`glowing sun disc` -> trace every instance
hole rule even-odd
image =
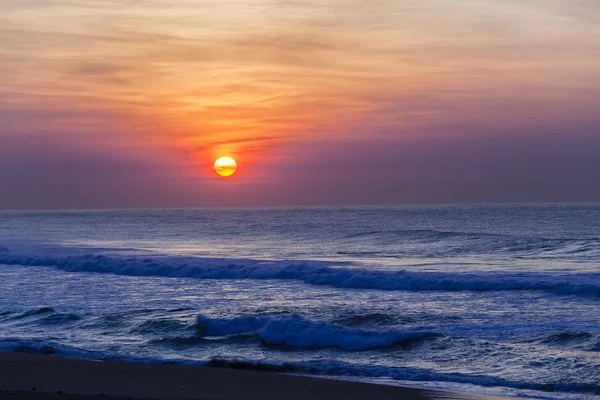
[[[237,168],[237,165],[234,159],[230,157],[222,157],[215,161],[214,167],[215,171],[221,176],[228,177],[234,174]]]

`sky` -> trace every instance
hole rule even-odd
[[[0,208],[94,208],[324,205],[600,201],[600,2],[594,0],[234,0],[4,0],[0,2]],[[220,178],[211,167],[219,156],[235,157],[239,168],[232,178]]]

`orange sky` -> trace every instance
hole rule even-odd
[[[289,178],[276,165],[294,168],[306,156],[297,149],[335,149],[335,143],[388,143],[391,147],[415,140],[446,140],[478,138],[483,135],[505,135],[524,130],[534,135],[548,135],[547,125],[590,124],[597,128],[589,105],[598,105],[600,73],[600,8],[595,1],[551,0],[424,0],[337,0],[333,1],[271,0],[172,1],[164,0],[11,0],[0,3],[0,137],[29,137],[37,143],[51,137],[78,149],[100,149],[129,157],[134,154],[157,159],[179,170],[176,175],[201,181],[215,178],[209,168],[219,155],[233,155],[240,165],[240,176],[254,182]]]

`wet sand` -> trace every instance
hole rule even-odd
[[[16,353],[0,353],[0,400],[72,400],[159,399],[234,400],[240,399],[281,400],[309,400],[326,399],[330,400],[371,399],[491,399],[493,398],[401,387],[351,382],[273,373],[193,366],[162,364],[145,364],[111,361],[100,361],[65,358],[56,356]]]

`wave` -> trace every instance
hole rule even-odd
[[[432,369],[413,367],[391,367],[359,364],[332,360],[282,361],[267,359],[256,360],[240,358],[214,357],[198,360],[162,358],[137,354],[109,354],[83,350],[77,347],[63,345],[50,341],[36,341],[13,338],[0,338],[0,351],[22,352],[44,354],[55,354],[59,356],[92,359],[114,360],[147,363],[175,363],[187,365],[200,365],[212,367],[270,372],[308,374],[326,377],[338,377],[346,379],[355,379],[359,377],[366,380],[389,379],[405,384],[409,382],[442,382],[472,385],[492,388],[496,387],[538,391],[545,398],[556,397],[563,398],[562,394],[600,395],[600,385],[596,382],[589,382],[583,379],[565,382],[557,381],[520,381],[482,374],[450,373],[438,372]],[[528,392],[526,397],[538,397],[532,392]]]
[[[353,328],[322,322],[306,320],[298,316],[285,316],[261,317],[251,316],[228,319],[212,319],[202,315],[197,318],[196,328],[199,337],[205,337],[215,336],[220,337],[243,335],[255,337],[268,345],[301,348],[322,348],[329,347],[352,351],[361,351],[395,346],[406,347],[413,345],[421,341],[431,339],[442,335],[434,332],[389,330],[381,331]]]
[[[566,348],[574,348],[580,350],[595,352],[600,351],[600,335],[588,332],[572,331],[566,331],[562,332],[559,332],[547,334],[537,338],[527,341],[533,343]]]
[[[375,242],[383,245],[406,244],[417,245],[415,249],[395,247],[391,254],[418,254],[423,257],[439,257],[463,254],[500,254],[526,258],[543,256],[589,259],[597,259],[600,255],[600,237],[577,238],[524,236],[496,233],[448,231],[428,229],[402,229],[400,230],[380,230],[352,233],[342,238],[352,244],[361,244],[363,240],[367,240],[371,243]],[[344,254],[360,256],[363,252],[347,251],[342,251],[338,254]],[[372,252],[365,252],[364,255],[368,255]],[[386,255],[385,251],[381,255]]]
[[[554,333],[546,336],[539,342],[546,343],[560,343],[577,342],[583,340],[588,340],[594,337],[593,333],[585,332],[562,332],[558,333]]]
[[[1,320],[2,324],[20,320],[19,325],[25,324],[39,326],[66,324],[82,320],[77,329],[106,332],[107,329],[114,329],[117,334],[141,335],[152,344],[180,345],[189,346],[219,342],[258,341],[265,345],[295,348],[315,349],[320,348],[337,348],[350,351],[360,351],[391,347],[409,348],[423,341],[443,336],[434,332],[416,330],[408,331],[390,327],[398,322],[393,317],[382,314],[368,314],[345,317],[328,322],[320,322],[305,319],[295,314],[260,314],[227,319],[214,319],[201,315],[196,317],[195,323],[164,317],[162,313],[154,318],[138,321],[131,318],[134,312],[120,312],[101,315],[86,314],[82,316],[68,313],[60,313],[51,308],[43,308],[16,313],[11,313],[9,318]],[[148,314],[153,310],[136,310],[137,315],[141,312]]]
[[[53,257],[41,257],[0,255],[0,264],[31,266],[46,266],[69,272],[83,272],[106,273],[131,276],[152,276],[209,279],[297,280],[308,284],[343,288],[397,291],[534,291],[542,291],[565,295],[590,295],[600,297],[600,273],[571,274],[501,273],[495,272],[467,273],[413,272],[403,270],[380,270],[352,267],[350,263],[294,260],[270,261],[243,259],[227,259],[180,257],[121,257],[89,254],[81,256]]]
[[[27,311],[22,313],[18,316],[15,318],[23,318],[33,316],[48,314],[51,314],[56,312],[53,308],[47,307],[43,307],[41,308]]]
[[[211,342],[205,338],[197,336],[177,336],[175,337],[168,337],[154,340],[150,341],[150,344],[155,345],[167,345],[176,347],[181,346],[194,346],[202,344],[207,344]]]
[[[138,326],[132,329],[130,333],[143,334],[153,334],[168,333],[180,331],[184,331],[190,328],[188,325],[176,320],[170,319],[156,319],[154,320],[149,320],[144,322]]]
[[[69,357],[95,359],[102,358],[102,354],[96,353],[95,352],[82,350],[74,346],[71,346],[60,344],[52,340],[39,340],[27,338],[5,336],[0,338],[0,352],[15,352],[35,354],[56,354]]]
[[[30,321],[40,325],[58,325],[71,323],[79,320],[82,318],[76,314],[56,312],[53,308],[47,307],[21,312],[6,312],[0,313],[0,318],[2,318],[2,322],[8,322],[29,323]]]
[[[429,229],[401,229],[399,230],[376,230],[349,234],[343,237],[346,239],[356,239],[366,237],[381,236],[379,237],[390,239],[398,239],[400,238],[412,240],[418,240],[422,239],[433,240],[438,240],[450,238],[469,238],[478,239],[484,237],[507,237],[509,236],[499,234],[479,233],[475,233],[451,231],[445,231]]]
[[[398,319],[389,315],[381,313],[372,313],[370,314],[352,315],[339,318],[333,321],[334,324],[337,324],[351,327],[364,326],[372,327],[385,326],[389,326],[398,324]],[[403,323],[413,323],[417,321],[412,318],[406,317],[401,319]]]
[[[444,382],[475,385],[483,387],[498,387],[541,391],[546,392],[600,394],[600,387],[594,365],[588,365],[581,372],[560,378],[541,375],[537,377],[511,378],[499,377],[492,374],[460,372],[452,373],[427,368],[378,365],[372,361],[371,353],[366,354],[367,358],[354,358],[355,361],[340,361],[313,357],[302,360],[261,360],[215,357],[215,351],[186,351],[183,357],[174,356],[171,351],[162,353],[153,348],[122,349],[122,353],[110,346],[103,349],[87,350],[48,339],[0,337],[0,351],[14,351],[84,358],[132,361],[136,362],[197,364],[220,367],[289,373],[298,373],[342,377],[346,379],[364,378],[368,380],[387,379],[402,382]],[[386,332],[345,327],[330,323],[305,320],[298,316],[255,316],[225,319],[215,319],[200,315],[195,326],[186,327],[205,333],[187,337],[176,337],[154,340],[149,344],[164,344],[172,346],[190,346],[207,345],[214,341],[259,340],[268,345],[289,346],[296,350],[306,348],[293,346],[292,341],[303,346],[342,348],[350,344],[352,351],[368,350],[368,346],[384,346],[386,338],[401,338],[403,334],[406,339],[391,345],[409,348],[429,340],[435,340],[439,333],[416,332],[392,330]],[[564,335],[557,333],[558,340],[576,339],[590,335],[576,333]],[[168,330],[171,321],[155,320],[160,332]],[[359,340],[370,345],[360,345],[358,350],[353,344]],[[218,336],[207,336],[208,332]],[[412,340],[408,337],[416,335]],[[386,347],[373,347],[377,349]]]
[[[191,313],[192,309],[181,308],[175,309],[140,309],[101,314],[86,313],[81,315],[67,312],[60,312],[48,307],[23,311],[0,311],[0,323],[15,326],[34,326],[67,325],[77,322],[77,329],[97,329],[101,330],[112,329],[117,332],[126,331],[131,334],[150,335],[164,335],[187,331],[194,332],[194,326],[176,319],[166,318],[165,315],[172,315],[187,311]],[[143,320],[140,324],[138,317],[146,318],[154,314],[156,318]]]
[[[75,314],[69,313],[55,313],[48,316],[38,321],[39,324],[46,325],[59,325],[72,323],[78,321],[82,319],[81,317]]]

